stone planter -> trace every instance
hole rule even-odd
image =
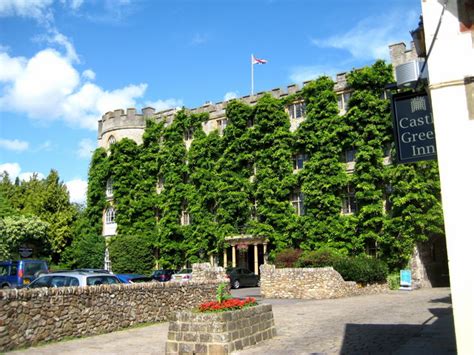
[[[276,333],[271,305],[259,305],[240,310],[217,313],[198,313],[190,311],[185,311],[177,312],[174,320],[170,321],[169,327],[168,338],[166,345],[166,354],[210,354],[214,355],[223,354],[228,354],[234,351],[242,349],[273,337]]]

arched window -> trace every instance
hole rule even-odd
[[[108,197],[112,197],[113,195],[113,180],[114,179],[110,178],[107,180],[106,187],[106,196]]]
[[[105,223],[107,224],[111,224],[115,223],[115,209],[112,207],[108,207],[110,208],[107,208],[105,216]]]
[[[111,145],[115,144],[116,142],[116,138],[112,135],[111,135],[108,140],[108,145],[110,149]]]

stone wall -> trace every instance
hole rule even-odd
[[[66,337],[74,337],[92,335],[109,332],[140,323],[167,321],[172,314],[176,311],[192,308],[203,302],[214,300],[217,282],[180,284],[176,283],[164,283],[153,282],[149,283],[124,285],[106,285],[83,287],[78,287],[0,290],[0,352],[20,347],[30,346],[42,341],[56,340]]]
[[[218,283],[222,283],[221,282],[229,284],[229,279],[226,275],[224,268],[219,266],[213,266],[209,263],[196,263],[192,265],[192,276],[191,283],[203,283],[211,281],[214,281]]]
[[[187,311],[181,312],[177,312],[175,319],[170,322],[168,338],[166,345],[166,354],[210,354],[215,355],[228,354],[236,350],[240,350],[248,346],[254,345],[260,342],[271,338],[276,335],[276,330],[271,305],[259,305],[236,311],[231,311],[219,313],[195,313]]]
[[[358,285],[357,283],[344,281],[340,274],[331,267],[321,268],[286,268],[278,269],[273,265],[260,265],[261,281],[261,295],[265,298],[286,298],[309,299],[327,299],[386,292],[389,290],[387,284],[376,284],[364,286]]]

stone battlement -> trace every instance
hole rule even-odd
[[[108,138],[112,135],[119,139],[125,137],[129,137],[141,143],[140,133],[145,129],[147,119],[151,119],[163,122],[167,125],[171,124],[176,113],[179,109],[174,108],[156,112],[155,108],[149,107],[144,107],[139,114],[135,108],[128,108],[125,113],[124,109],[119,109],[105,113],[98,122],[98,134],[99,146],[105,147]],[[271,90],[257,93],[253,95],[247,95],[236,99],[249,105],[255,105],[260,98],[269,93],[273,98],[281,99],[300,92],[300,87],[296,84],[291,84],[285,88],[275,88]],[[209,113],[209,118],[208,122],[226,118],[225,112],[229,101],[223,101],[215,103],[207,102],[198,108],[184,109],[192,114]],[[336,75],[336,81],[334,89],[337,93],[347,89],[346,73],[341,73]],[[310,82],[306,81],[303,86]]]

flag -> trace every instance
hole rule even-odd
[[[252,62],[253,66],[255,64],[266,64],[268,61],[264,59],[259,59],[255,57],[252,54]]]

